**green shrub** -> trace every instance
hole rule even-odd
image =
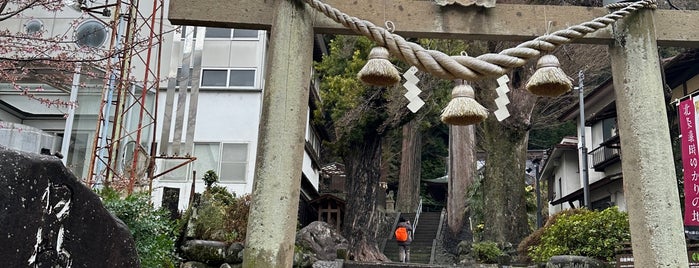
[[[203,196],[203,201],[213,201],[218,202],[225,206],[230,206],[236,203],[236,196],[228,191],[224,186],[212,186],[212,187],[204,191]]]
[[[551,257],[557,255],[577,255],[591,257],[608,261],[613,260],[616,249],[620,246],[621,242],[630,240],[628,216],[625,212],[620,212],[615,206],[601,211],[592,211],[585,209],[577,209],[555,215],[544,228],[538,244],[530,246],[528,253],[532,260],[538,262],[545,262]]]
[[[239,198],[227,191],[226,187],[218,186],[212,186],[203,193],[201,201],[198,207],[197,217],[194,221],[194,234],[197,239],[213,240],[227,242],[241,242],[245,240],[249,208],[251,199],[250,195],[245,195]]]
[[[226,204],[222,201],[214,198],[210,195],[205,194],[202,199],[197,211],[197,217],[195,221],[195,236],[200,239],[209,240],[225,241],[230,239],[229,233],[225,231],[226,213],[227,208]]]
[[[544,227],[536,230],[531,234],[521,241],[517,248],[518,256],[520,262],[531,262],[532,260],[528,253],[531,247],[541,244],[541,237],[546,229],[552,225],[557,221],[559,217],[562,217],[566,215],[571,215],[575,214],[584,213],[586,210],[574,209],[567,209],[559,212],[553,215],[545,221]]]
[[[473,256],[477,261],[485,263],[497,263],[498,257],[504,254],[502,250],[498,247],[497,243],[490,241],[483,241],[485,242],[480,242],[472,244],[472,252]]]
[[[250,208],[251,200],[251,195],[247,194],[236,199],[236,201],[233,205],[229,206],[228,211],[227,225],[238,237],[233,241],[242,242],[245,240],[247,228],[248,217]]]
[[[131,194],[122,199],[117,191],[107,188],[100,191],[99,192],[105,206],[113,214],[127,225],[134,239],[142,268],[150,268],[175,267],[176,261],[174,255],[176,234],[175,230],[176,226],[176,222],[170,220],[168,211],[164,209],[154,209],[149,202],[149,195],[144,192]]]

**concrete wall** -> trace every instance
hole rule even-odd
[[[553,190],[557,193],[555,199],[563,197],[580,188],[578,168],[578,160],[576,151],[565,151],[559,160],[559,165],[555,170]],[[566,209],[571,207],[566,203],[565,203],[554,206],[549,206],[549,214],[552,214],[558,211]]]

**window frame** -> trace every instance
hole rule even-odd
[[[194,156],[199,157],[196,149],[198,145],[213,145],[218,148],[215,154],[216,162],[213,166],[215,166],[214,170],[219,177],[219,183],[226,184],[247,184],[249,175],[250,163],[250,142],[234,142],[212,141],[199,141],[194,143]],[[245,147],[244,162],[225,161],[223,160],[224,148],[226,144],[233,145],[242,145]],[[225,180],[225,174],[222,174],[222,164],[227,163],[242,163],[244,168],[243,173],[243,178],[238,180]],[[185,180],[174,178],[166,175],[162,176],[160,180],[166,182],[178,182],[183,183],[189,181],[189,178],[185,177]],[[186,176],[189,176],[195,168],[196,161],[186,165],[185,172]],[[198,176],[203,176],[207,170],[196,170]],[[161,159],[160,163],[165,163],[165,160],[173,160],[171,159]],[[162,170],[167,170],[166,166],[162,164],[163,168]]]
[[[202,68],[200,72],[200,89],[234,89],[255,90],[259,90],[258,73],[258,68]],[[253,78],[253,86],[245,86],[231,85],[231,73],[235,71],[253,71],[252,80]],[[204,75],[206,71],[220,71],[225,69],[226,73],[226,77],[225,86],[205,85],[204,84],[205,79]]]
[[[187,32],[186,31],[186,30],[188,26],[183,26],[185,25],[181,26],[179,35],[180,41],[185,41]],[[193,37],[192,39],[193,41],[196,40],[197,32],[197,28],[199,27],[194,26]]]
[[[171,182],[179,182],[184,183],[189,181],[190,172],[192,163],[188,163],[185,165],[180,167],[160,176],[160,181]],[[187,160],[184,159],[173,159],[161,158],[156,164],[156,169],[158,173],[163,172]],[[178,178],[174,175],[183,170],[184,174],[182,178]],[[170,166],[166,165],[166,163],[174,163]]]
[[[257,36],[255,37],[236,37],[235,34],[236,29],[231,28],[213,27],[207,27],[207,29],[205,35],[205,39],[214,40],[258,40],[260,39],[259,34],[260,30],[246,29],[237,29],[238,30],[244,30],[257,31]],[[206,35],[208,34],[210,29],[227,29],[229,32],[228,37],[220,37],[222,36],[212,37]]]
[[[250,143],[244,142],[220,142],[220,150],[219,171],[218,173],[221,183],[232,183],[243,184],[247,183],[248,167],[250,159],[249,155],[250,147]],[[223,157],[224,155],[224,149],[225,145],[242,145],[245,147],[244,162],[228,161],[224,161]],[[232,164],[243,164],[244,169],[243,170],[243,178],[239,180],[224,180],[224,174],[222,174],[223,163]]]

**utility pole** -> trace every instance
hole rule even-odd
[[[578,76],[579,84],[577,88],[579,92],[579,114],[580,120],[579,124],[580,138],[579,144],[581,164],[581,176],[583,184],[583,189],[584,201],[583,206],[587,208],[591,208],[590,192],[589,187],[588,164],[588,154],[586,144],[585,112],[584,111],[584,73],[580,69]]]
[[[539,173],[541,158],[536,158],[538,159],[533,160],[535,167],[535,183],[536,205],[536,219],[537,229],[541,228],[543,227],[542,210],[541,198],[540,179],[540,173]]]

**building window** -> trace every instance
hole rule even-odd
[[[616,118],[606,118],[608,119],[604,119],[602,123],[603,127],[603,141],[606,141],[613,137],[617,135],[617,125]]]
[[[205,35],[206,38],[232,39],[258,39],[258,30],[236,29],[225,28],[207,27]]]
[[[254,87],[255,83],[255,70],[229,70],[229,87]]]
[[[194,154],[197,158],[193,167],[197,173],[197,177],[201,177],[209,170],[214,170],[219,176],[220,182],[225,183],[246,183],[248,159],[248,143],[220,143],[214,142],[212,143],[195,143]]]
[[[562,178],[559,178],[558,181],[558,192],[556,193],[556,197],[562,198],[563,197],[562,184]],[[560,197],[558,196],[559,194],[560,196]]]
[[[257,39],[258,37],[258,31],[256,30],[239,29],[235,29],[234,31],[233,29],[233,37],[234,39],[241,38],[252,38]]]
[[[188,165],[184,165],[169,172],[162,175],[162,180],[175,181],[186,181],[188,172]],[[173,168],[187,160],[181,159],[162,159],[159,164],[157,169],[157,173],[161,173]]]
[[[208,27],[206,28],[205,37],[208,38],[230,38],[231,36],[231,29],[225,28]]]
[[[187,26],[181,26],[181,30],[180,39],[184,41],[186,37],[187,33]],[[195,40],[197,35],[197,27],[191,27],[194,29],[193,32],[193,40]]]
[[[99,47],[104,44],[107,39],[108,32],[107,31],[107,26],[100,22],[96,20],[90,20],[82,23],[77,29],[75,35],[75,41],[78,46],[83,47],[90,47],[94,48]]]
[[[202,73],[201,86],[212,87],[226,87],[228,86],[227,82],[228,70],[212,70],[203,70]]]
[[[256,69],[203,69],[201,77],[201,87],[214,87],[237,88],[255,88]]]
[[[220,143],[195,143],[194,148],[194,155],[198,158],[194,162],[193,167],[197,174],[197,177],[202,177],[209,170],[214,170],[218,173],[218,165],[220,158]]]
[[[321,144],[322,142],[320,138],[316,132],[314,128],[309,125],[307,129],[308,133],[308,143],[310,144],[316,155],[320,154],[321,148]]]
[[[246,180],[247,154],[248,156],[247,144],[235,143],[224,143],[222,147],[221,167],[220,178],[221,182],[245,182]]]

